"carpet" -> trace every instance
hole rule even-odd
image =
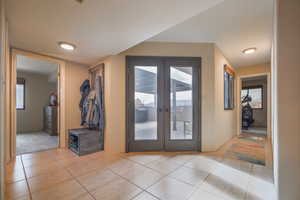
[[[46,133],[41,131],[41,132],[21,133],[17,133],[16,144],[16,153],[17,155],[27,153],[50,149],[59,147],[58,146],[58,136],[50,136],[50,135]]]
[[[227,157],[240,160],[247,161],[254,164],[265,165],[265,137],[258,136],[245,134],[243,134],[240,136],[235,140],[234,141],[226,152],[224,157]]]
[[[256,134],[266,136],[267,134],[267,128],[257,127],[249,127],[247,130],[245,129],[240,130],[242,131],[242,133],[252,134]]]

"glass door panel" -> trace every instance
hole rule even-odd
[[[158,140],[157,131],[157,89],[157,66],[134,66],[135,76],[135,97],[134,95],[135,103],[135,129],[134,127],[135,132],[134,139],[137,140]]]
[[[193,138],[193,91],[193,79],[193,67],[175,67],[171,66],[170,69],[170,108],[171,106],[170,113],[170,127],[171,135],[170,139],[173,140],[183,139],[184,140],[192,140]]]

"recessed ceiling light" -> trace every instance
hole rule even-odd
[[[251,54],[256,52],[256,48],[249,48],[242,51],[244,52],[242,53],[247,54]]]
[[[76,46],[72,44],[65,42],[58,42],[59,46],[63,49],[66,50],[71,51],[75,50]]]

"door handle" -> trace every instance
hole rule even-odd
[[[162,109],[164,108],[158,108],[158,112],[164,112],[162,111],[169,112],[169,109],[168,108]]]

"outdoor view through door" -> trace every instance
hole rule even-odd
[[[171,87],[170,96],[170,100],[171,110],[170,114],[171,122],[170,120],[171,130],[171,139],[192,139],[192,126],[193,118],[192,113],[193,109],[192,90],[192,67],[170,67],[170,74],[171,77],[170,82]]]
[[[200,58],[181,58],[147,57],[137,57],[127,56],[127,73],[128,77],[127,86],[127,151],[141,151],[164,150],[168,151],[181,150],[199,150],[200,145],[199,128],[199,94]]]
[[[156,140],[157,138],[157,79],[157,66],[135,66],[134,73],[135,71],[135,98],[134,96],[135,102],[135,140]]]

